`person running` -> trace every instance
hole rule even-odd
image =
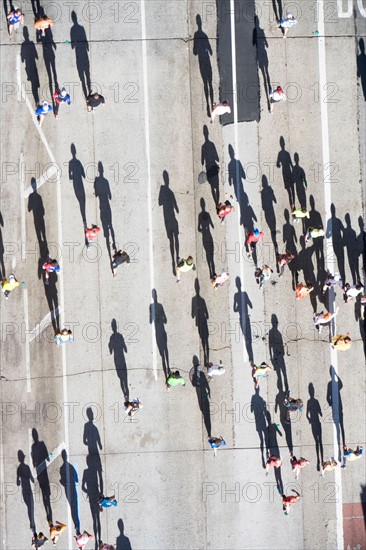
[[[216,291],[220,285],[222,287],[225,283],[225,282],[229,280],[229,275],[225,270],[224,268],[223,268],[220,275],[219,276],[215,274],[211,280],[211,284]]]
[[[278,28],[280,28],[281,29],[283,34],[283,38],[286,38],[289,28],[290,28],[298,23],[297,19],[288,11],[287,10],[286,17],[284,18],[279,20],[278,23]]]
[[[218,437],[211,437],[211,435],[208,439],[208,442],[212,449],[214,449],[215,455],[216,457],[216,453],[217,449],[223,446],[226,446],[226,442],[223,438],[222,436]]]
[[[278,103],[282,101],[286,101],[288,99],[287,98],[280,85],[274,90],[273,91],[271,87],[269,90],[270,114],[274,113],[273,112],[273,107],[275,103]]]
[[[356,450],[353,450],[345,445],[344,446],[343,450],[344,454],[344,461],[343,468],[346,468],[346,464],[347,460],[350,461],[354,461],[360,459],[363,454],[363,447],[361,446],[357,446]]]
[[[257,284],[259,285],[259,289],[261,289],[265,281],[269,280],[273,271],[269,266],[265,264],[262,268],[256,268],[254,273]]]
[[[45,37],[45,30],[46,30],[54,25],[54,21],[46,15],[44,15],[35,21],[34,26],[38,31],[41,31],[41,35]]]
[[[116,549],[116,545],[111,545],[104,543],[101,540],[98,547],[98,550],[114,550]]]
[[[125,403],[124,404],[125,411],[128,416],[133,417],[139,410],[143,408],[143,403],[137,398],[130,401],[126,399]]]
[[[222,375],[225,373],[225,369],[223,365],[221,359],[219,364],[214,364],[211,362],[208,364],[207,369],[208,379],[211,381],[213,377]]]
[[[295,295],[297,300],[303,299],[309,296],[310,294],[314,289],[309,283],[304,284],[299,282],[296,286],[295,291]]]
[[[262,231],[260,232],[258,228],[253,228],[255,229],[251,232],[246,234],[245,246],[248,248],[249,245],[250,253],[248,250],[248,255],[254,251],[256,247],[256,244],[264,237],[264,233]],[[246,232],[246,227],[245,230]]]
[[[323,325],[327,324],[330,322],[336,317],[339,311],[339,307],[337,307],[334,313],[326,312],[324,315],[324,312],[316,313],[313,314],[313,321],[315,325],[315,327],[318,331],[320,334],[322,326]]]
[[[272,367],[268,365],[264,362],[262,362],[260,366],[256,366],[255,364],[252,364],[252,376],[254,380],[256,389],[259,388],[259,379],[262,378],[267,377],[272,369]]]
[[[234,207],[232,205],[229,200],[226,200],[225,203],[220,203],[217,208],[217,212],[222,224],[225,220],[226,216],[235,211]]]
[[[289,264],[295,257],[295,255],[290,253],[286,251],[284,254],[278,254],[277,257],[277,261],[279,265],[280,269],[279,277],[283,276],[285,266]]]
[[[310,241],[312,239],[320,238],[325,236],[325,230],[322,228],[317,228],[309,227],[306,232],[304,236],[305,240],[306,243]]]
[[[227,113],[231,113],[231,109],[227,101],[225,99],[224,101],[217,103],[213,103],[211,110],[211,121],[209,122],[213,123],[216,117]]]
[[[9,36],[11,36],[13,32],[15,26],[21,24],[23,27],[25,22],[25,17],[20,8],[14,8],[10,10],[11,11],[7,14],[8,32]]]
[[[54,545],[56,545],[59,537],[65,531],[67,527],[66,525],[57,521],[56,522],[54,526],[52,522],[49,522],[50,537]]]
[[[325,473],[325,472],[334,470],[338,464],[337,461],[336,462],[332,456],[331,459],[322,463],[321,473],[321,477],[324,477]]]
[[[350,333],[345,334],[347,335],[338,334],[333,337],[332,342],[332,346],[333,350],[334,348],[338,350],[339,351],[346,351],[350,348],[352,344],[352,340],[350,336]]]
[[[41,548],[48,540],[48,538],[41,532],[38,533],[34,532],[32,538],[31,547],[35,549]]]
[[[86,99],[87,107],[87,111],[89,112],[93,112],[95,108],[102,104],[104,107],[105,105],[105,98],[101,95],[98,93],[91,93]]]
[[[42,125],[44,119],[47,115],[53,109],[51,105],[46,101],[43,102],[43,103],[39,105],[35,111],[36,116],[37,114],[37,119],[40,126]]]
[[[283,495],[282,494],[283,510],[285,514],[285,515],[289,515],[290,507],[297,502],[301,498],[299,493],[294,489],[292,489],[292,492],[296,494],[287,496]]]
[[[366,305],[366,295],[362,295],[360,299],[360,305],[361,309],[360,316],[360,320],[364,320],[365,319]]]
[[[5,299],[8,299],[10,292],[19,286],[19,282],[15,278],[14,274],[10,274],[8,278],[3,279],[1,284],[3,293],[4,293]]]
[[[71,103],[71,99],[64,86],[61,90],[57,89],[52,96],[55,102],[56,106],[54,112],[55,118],[57,119],[58,118],[58,114],[59,106],[63,103],[70,105]]]
[[[352,286],[348,283],[345,284],[343,288],[344,295],[344,299],[346,303],[356,298],[357,298],[357,296],[363,292],[364,286],[363,286],[360,281],[358,284]]]
[[[327,275],[322,288],[323,293],[324,295],[326,291],[332,287],[334,287],[338,286],[342,288],[343,288],[343,283],[338,273],[335,273],[333,276],[328,270]]]
[[[100,231],[100,229],[97,225],[93,224],[90,228],[86,228],[85,231],[85,236],[87,243],[87,247],[89,247],[95,240],[97,236]]]
[[[286,409],[286,416],[285,423],[289,424],[290,422],[290,413],[293,412],[299,411],[301,412],[303,408],[303,401],[299,398],[296,399],[294,398],[289,397],[289,393],[288,391],[287,396],[284,400],[283,404]]]
[[[176,282],[179,283],[180,281],[180,274],[188,272],[192,270],[195,271],[196,269],[192,256],[188,256],[187,259],[180,259],[177,264],[176,269],[176,275],[177,277]]]
[[[281,456],[278,457],[274,456],[268,456],[268,458],[266,462],[266,475],[268,475],[269,471],[269,469],[273,467],[274,468],[276,469],[281,467],[283,463]]]
[[[103,512],[103,508],[109,508],[113,506],[116,507],[118,503],[114,495],[110,497],[105,497],[104,495],[100,495],[99,500],[99,510]]]
[[[48,258],[46,262],[42,265],[42,268],[45,272],[45,285],[49,285],[49,274],[55,272],[55,273],[59,273],[60,271],[60,267],[56,259],[54,259]]]
[[[77,547],[81,549],[82,550],[84,550],[89,540],[93,540],[94,537],[86,531],[85,530],[81,533],[77,533],[74,537]]]
[[[305,466],[310,464],[310,462],[306,459],[302,457],[301,456],[299,460],[292,454],[290,459],[292,468],[292,470],[295,474],[295,478],[296,480],[299,478],[300,472]]]
[[[112,272],[114,279],[117,275],[117,271],[116,271],[119,265],[121,265],[125,262],[129,264],[130,262],[130,258],[126,251],[119,250],[113,255],[112,266]]]
[[[181,376],[179,371],[178,370],[173,373],[170,373],[167,379],[166,384],[166,391],[169,392],[171,388],[180,385],[185,386],[185,381],[183,377]]]
[[[60,346],[64,344],[70,342],[71,344],[74,340],[72,331],[65,328],[59,332],[55,334],[54,339],[56,342],[57,346]]]

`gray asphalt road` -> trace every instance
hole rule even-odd
[[[261,51],[259,71],[260,114],[246,115],[254,107],[240,100],[238,114],[209,124],[206,101],[217,100],[224,85],[239,91],[248,80],[247,65],[253,70],[253,43],[247,60],[241,55],[233,72],[230,56],[218,64],[221,26],[215,2],[151,1],[129,2],[43,3],[44,11],[56,21],[45,40],[37,43],[31,4],[25,5],[27,27],[9,39],[3,18],[1,37],[1,207],[2,277],[12,272],[25,283],[1,301],[1,546],[8,550],[30,548],[32,529],[48,533],[47,519],[68,524],[57,545],[62,549],[76,547],[73,536],[79,528],[120,549],[201,548],[363,548],[364,456],[341,471],[342,445],[365,445],[365,377],[364,326],[357,303],[344,304],[340,288],[324,302],[318,290],[325,268],[339,270],[347,281],[364,276],[361,259],[364,243],[364,104],[357,72],[357,41],[366,34],[364,13],[340,18],[334,2],[290,5],[299,20],[285,41],[276,26],[274,10],[291,8],[278,2],[256,2]],[[312,224],[320,221],[327,232],[323,243],[304,244],[302,223],[291,224],[288,188],[293,180],[296,204],[306,201]],[[300,282],[311,281],[316,287],[311,299],[295,301],[291,269],[278,278],[275,249],[296,249]],[[268,263],[275,272],[261,292],[254,281],[254,261],[245,254],[243,227],[263,229],[265,236],[257,248],[258,264]],[[35,100],[49,99],[56,82],[70,90],[72,106],[61,106],[58,120],[50,112],[40,129],[34,117]],[[313,311],[340,306],[336,323],[317,334],[312,321]],[[285,424],[283,401],[287,388],[304,402],[303,412]],[[270,363],[275,369],[255,392],[249,361]],[[45,287],[41,267],[47,253],[60,259],[61,272]],[[109,255],[113,244],[131,254],[131,264],[120,266],[113,280]],[[267,85],[283,85],[288,99],[268,113],[266,90]],[[235,6],[235,42],[238,46],[243,27],[251,40],[244,2]],[[83,93],[90,86],[104,95],[107,103],[88,114]],[[184,273],[178,285],[172,270],[177,259],[193,255],[197,271]],[[350,332],[354,343],[348,352],[331,351],[332,334]],[[140,398],[145,407],[130,421],[123,411],[124,394]],[[211,381],[197,365],[222,360],[226,374]],[[214,202],[229,197],[236,210],[220,225]],[[73,330],[74,342],[57,348],[53,341],[54,330],[65,326]],[[187,383],[165,392],[165,371],[179,369]],[[290,451],[311,461],[296,481],[290,465]],[[283,513],[280,492],[289,495],[294,488],[302,495],[287,517]],[[84,222],[102,227],[96,243],[85,250]],[[266,451],[283,456],[282,470],[265,474]],[[225,268],[230,274],[230,283],[214,292],[209,277]],[[115,495],[119,506],[99,512],[98,494]],[[321,479],[317,463],[335,457],[339,466]],[[208,435],[225,437],[227,445],[215,454],[207,444]]]

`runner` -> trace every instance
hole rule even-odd
[[[185,381],[183,377],[181,376],[179,371],[178,370],[173,373],[169,374],[169,375],[166,382],[166,391],[169,392],[171,388],[180,385],[185,386]]]
[[[50,537],[54,545],[56,545],[59,537],[65,531],[67,527],[66,525],[57,521],[55,525],[53,525],[52,522],[49,522]]]
[[[48,538],[41,532],[39,533],[33,533],[33,535],[31,545],[32,548],[37,549],[43,546],[48,540]]]
[[[124,251],[120,250],[113,255],[112,266],[112,273],[114,278],[117,277],[117,271],[116,271],[119,265],[121,265],[125,262],[129,264],[130,262],[130,258],[128,254]]]
[[[310,293],[315,289],[308,283],[305,284],[307,285],[301,284],[303,283],[298,283],[295,289],[295,295],[297,300],[303,299],[310,295]]]
[[[287,409],[286,414],[286,418],[285,423],[289,424],[290,422],[290,413],[298,410],[301,412],[303,408],[303,401],[299,398],[296,399],[294,398],[289,397],[289,391],[287,395],[287,396],[284,400],[283,404],[286,409]]]
[[[266,463],[266,475],[268,475],[269,471],[269,470],[271,467],[276,468],[276,469],[281,467],[283,463],[281,456],[277,457],[273,456],[269,456]]]
[[[259,289],[261,289],[263,285],[263,283],[271,278],[271,273],[272,275],[273,271],[269,266],[265,264],[262,268],[256,268],[254,273],[256,281],[259,286]]]
[[[316,313],[313,314],[313,321],[315,325],[315,327],[318,331],[320,335],[320,333],[322,328],[322,325],[328,324],[329,323],[335,318],[339,311],[339,307],[337,307],[334,313],[326,312],[324,315],[324,312]]]
[[[333,276],[328,270],[326,278],[324,282],[322,290],[324,295],[326,291],[332,287],[334,287],[338,286],[342,288],[343,288],[343,283],[338,273],[335,273]]]
[[[283,495],[282,494],[283,508],[285,515],[289,515],[290,507],[294,504],[301,498],[299,493],[296,490],[292,489],[292,492],[296,494],[294,495],[287,496]]]
[[[208,440],[209,444],[214,451],[215,456],[216,458],[217,453],[217,449],[223,446],[226,446],[226,443],[224,439],[223,439],[221,435],[220,437],[209,437]]]
[[[111,545],[104,543],[101,540],[98,547],[98,550],[114,550],[116,549],[116,545]]]
[[[59,273],[60,271],[60,267],[56,259],[54,259],[48,258],[46,262],[42,265],[42,268],[45,272],[45,285],[49,285],[49,274],[55,272],[55,273]]]
[[[217,290],[219,286],[223,286],[225,282],[229,280],[229,274],[225,271],[224,267],[221,272],[221,275],[217,276],[219,275],[214,274],[213,278],[211,279],[211,283],[214,289]]]
[[[278,254],[277,256],[277,260],[279,265],[281,269],[280,270],[279,277],[283,276],[285,266],[289,264],[295,257],[295,255],[290,253],[286,251],[285,254]]]
[[[220,203],[217,208],[217,212],[222,224],[225,220],[226,216],[235,211],[234,207],[232,205],[229,200],[226,200],[225,203]]]
[[[93,540],[94,537],[86,531],[84,529],[83,533],[77,533],[77,534],[74,538],[76,542],[77,547],[81,549],[82,550],[84,550],[89,540]]]
[[[256,366],[255,364],[252,364],[252,376],[254,380],[256,389],[259,388],[259,379],[262,378],[267,377],[272,369],[272,367],[268,365],[264,362],[262,362],[260,366]]]
[[[52,96],[55,102],[56,106],[54,110],[54,114],[56,119],[58,119],[58,114],[59,106],[63,103],[70,105],[71,103],[71,99],[64,86],[61,90],[59,89],[54,92],[53,96]]]
[[[87,246],[89,249],[89,247],[95,240],[97,236],[100,231],[100,229],[98,226],[93,224],[91,227],[92,228],[86,228],[85,231],[85,237],[87,242]]]
[[[278,28],[282,29],[283,37],[284,39],[285,37],[286,39],[289,28],[290,28],[298,23],[297,19],[288,11],[287,10],[286,17],[287,18],[281,19],[278,22]]]
[[[287,99],[280,85],[274,90],[273,91],[271,87],[269,90],[270,112],[271,115],[273,112],[273,107],[275,103],[278,103],[282,101],[286,101]]]
[[[305,467],[306,465],[310,464],[308,460],[302,457],[298,460],[295,456],[291,454],[291,460],[290,458],[292,469],[292,470],[295,474],[296,481],[299,477],[301,469]]]
[[[44,15],[35,21],[34,26],[38,31],[41,31],[41,35],[45,37],[45,30],[46,30],[54,25],[54,21],[52,19],[45,15]]]
[[[91,93],[86,99],[87,107],[87,111],[90,112],[94,112],[95,108],[102,104],[104,107],[105,105],[105,100],[103,96],[97,93]]]
[[[187,259],[180,259],[177,264],[176,269],[176,275],[177,277],[176,282],[179,283],[180,281],[180,273],[185,273],[191,271],[191,270],[195,271],[196,269],[192,256],[188,256]]]
[[[339,351],[346,351],[350,348],[352,344],[352,340],[350,336],[350,332],[345,335],[335,335],[332,340],[332,348],[336,348]]]
[[[345,302],[347,303],[353,299],[354,299],[360,294],[362,294],[364,287],[361,283],[360,281],[358,284],[352,286],[348,283],[345,284],[343,288]]]
[[[72,331],[65,328],[59,332],[55,334],[54,339],[56,342],[57,346],[59,346],[68,342],[72,343],[74,340]]]
[[[325,232],[323,228],[317,228],[309,227],[307,231],[304,236],[305,240],[306,243],[310,241],[312,239],[320,238],[325,236]]]
[[[43,102],[43,103],[39,105],[35,111],[39,125],[41,126],[45,117],[51,110],[52,112],[52,106],[46,101]]]
[[[11,36],[13,32],[15,25],[21,24],[23,27],[25,22],[25,18],[24,13],[22,13],[21,9],[17,8],[12,8],[14,9],[11,9],[7,16],[8,29],[8,33],[10,37]]]
[[[304,220],[305,218],[309,219],[310,217],[310,213],[305,209],[307,208],[298,208],[296,209],[294,205],[291,213],[293,221],[294,223],[298,223],[300,219]]]
[[[356,450],[353,450],[345,445],[344,448],[344,463],[342,467],[346,469],[346,464],[347,460],[350,461],[354,461],[359,459],[363,454],[363,447],[361,446],[357,446]]]
[[[104,495],[100,495],[99,502],[99,510],[103,512],[103,508],[109,508],[113,506],[116,507],[118,503],[114,495],[110,497],[105,497]]]
[[[255,228],[252,232],[248,233],[246,227],[244,227],[246,236],[245,245],[247,250],[247,254],[248,256],[255,251],[256,245],[264,236],[264,232],[260,232],[258,228]],[[250,253],[248,247],[248,245],[250,248]]]
[[[321,473],[321,477],[324,477],[325,473],[325,472],[334,470],[338,464],[337,461],[336,462],[332,456],[331,459],[322,463]]]
[[[208,379],[211,380],[215,376],[220,376],[224,374],[225,373],[225,369],[223,365],[221,359],[219,364],[214,364],[211,362],[208,364],[207,369]]]
[[[139,398],[137,398],[130,401],[126,399],[125,403],[124,404],[125,411],[128,416],[133,417],[139,410],[143,408],[143,406],[142,402],[140,402]]]
[[[211,121],[209,122],[213,123],[216,117],[227,113],[231,113],[231,109],[227,101],[225,99],[223,102],[215,103],[212,104],[211,113]]]
[[[15,278],[14,274],[10,274],[8,278],[9,279],[3,279],[1,284],[2,286],[2,290],[6,299],[8,299],[10,292],[19,286],[19,282]]]

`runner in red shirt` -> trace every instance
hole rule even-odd
[[[296,490],[292,489],[292,491],[296,494],[288,496],[282,495],[283,505],[283,509],[286,515],[290,514],[289,513],[290,506],[294,504],[301,498],[299,493]]]
[[[85,231],[85,235],[87,242],[87,247],[89,247],[91,243],[95,240],[97,236],[100,231],[100,228],[96,225],[92,224],[91,228],[86,228]]]
[[[246,227],[244,228],[246,236],[245,245],[248,258],[252,253],[253,255],[253,259],[255,264],[257,264],[257,260],[255,255],[254,254],[256,246],[257,243],[264,237],[264,233],[259,231],[260,230],[256,228],[251,232],[249,234]],[[250,246],[250,251],[249,249]]]
[[[231,213],[235,210],[233,206],[231,205],[230,201],[226,200],[224,204],[222,203],[221,202],[217,208],[217,212],[222,224],[225,220],[225,217]]]

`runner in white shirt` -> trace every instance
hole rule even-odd
[[[285,94],[280,86],[279,86],[274,90],[270,89],[269,95],[270,103],[270,113],[274,112],[273,111],[273,104],[282,101],[286,101],[287,99]]]
[[[211,123],[213,123],[216,117],[216,116],[220,116],[226,113],[231,113],[231,109],[226,100],[221,103],[215,103],[212,105],[211,116]]]

